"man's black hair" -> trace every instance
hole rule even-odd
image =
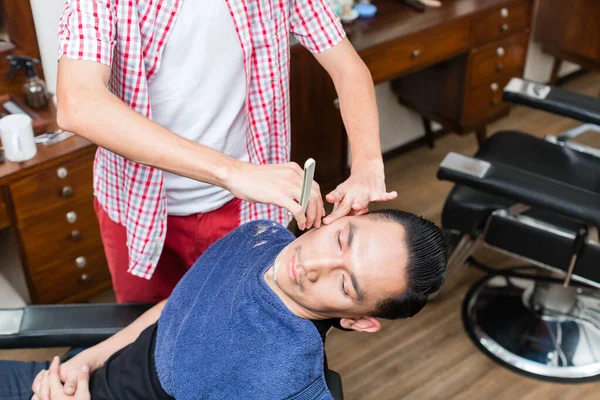
[[[429,296],[439,290],[444,283],[448,257],[446,244],[441,231],[433,222],[409,212],[392,209],[370,211],[366,215],[377,220],[395,222],[403,226],[405,231],[405,241],[404,245],[408,255],[406,270],[407,285],[404,291],[379,301],[375,311],[372,316],[377,318],[390,319],[409,318],[418,313],[426,304]]]

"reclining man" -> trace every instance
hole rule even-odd
[[[323,368],[324,343],[313,321],[336,319],[344,329],[375,333],[381,326],[378,318],[392,319],[412,317],[423,308],[429,295],[439,290],[445,279],[447,251],[441,232],[433,223],[410,213],[394,210],[381,210],[358,216],[348,216],[296,238],[284,227],[268,220],[245,224],[218,241],[203,254],[178,284],[169,299],[155,306],[122,331],[61,365],[60,373],[65,392],[73,393],[82,364],[87,364],[92,372],[89,384],[92,399],[299,399],[330,399]],[[33,363],[0,362],[0,391],[20,386],[14,381],[25,375],[23,392],[10,399],[30,398],[32,388],[41,400],[47,387],[45,370],[33,379],[49,363]]]

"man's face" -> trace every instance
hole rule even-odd
[[[375,308],[378,301],[404,290],[406,286],[405,269],[407,258],[405,247],[405,229],[397,223],[377,220],[367,216],[349,216],[338,220],[330,225],[309,231],[286,247],[280,254],[275,263],[275,270],[277,285],[293,302],[309,311],[314,315],[329,318],[334,317],[354,318],[370,314]]]

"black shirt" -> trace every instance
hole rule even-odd
[[[101,368],[94,372],[90,379],[90,392],[92,400],[134,400],[139,399],[174,400],[162,388],[158,379],[154,362],[155,338],[157,327],[157,322],[144,330],[134,342],[112,355]]]

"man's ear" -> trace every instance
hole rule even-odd
[[[378,331],[381,329],[381,325],[380,321],[376,318],[367,316],[355,319],[351,318],[343,318],[340,320],[340,324],[343,328],[357,331],[362,332],[366,332],[373,333]]]

